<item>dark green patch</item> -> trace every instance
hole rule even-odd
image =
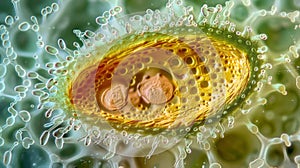
[[[125,0],[124,3],[125,8],[126,12],[126,13],[130,14],[139,12],[143,12],[147,10],[148,9],[153,9],[151,10],[159,9],[163,8],[168,1],[166,0],[133,0]]]
[[[0,24],[4,24],[4,21],[7,15],[9,15],[14,16],[15,14],[14,8],[13,7],[13,3],[12,5],[11,1],[7,0],[1,0],[0,3]],[[1,39],[0,41],[1,43]]]
[[[27,92],[28,95],[27,98],[24,99],[22,99],[24,100],[20,102],[19,107],[21,110],[25,110],[30,112],[30,113],[34,110],[37,105],[37,100],[36,100],[33,98],[28,98],[28,97],[31,97],[31,93],[29,92]]]
[[[94,158],[87,156],[85,157],[83,157],[78,159],[74,161],[69,163],[67,166],[67,168],[94,168],[95,165],[96,167],[95,163]]]
[[[36,16],[39,20],[40,22],[41,20],[41,11],[44,7],[49,6],[51,6],[52,3],[57,2],[57,0],[52,1],[48,1],[32,0],[23,0],[25,1],[20,1],[21,5],[23,5],[25,6],[21,9],[25,10],[30,13],[28,16]],[[26,10],[27,9],[29,10]]]
[[[256,113],[252,116],[251,117],[251,122],[257,126],[260,132],[261,133],[265,136],[269,138],[278,137],[282,134],[282,119],[278,117],[273,117],[272,120],[266,118],[266,113],[267,111],[262,110],[264,109],[259,109],[260,113]]]
[[[28,70],[34,68],[35,63],[36,63],[35,59],[34,59],[30,57],[24,57],[18,56],[16,60],[18,64],[22,66],[25,70]]]
[[[228,162],[235,162],[241,160],[243,160],[247,155],[250,149],[249,150],[249,145],[246,140],[245,137],[240,137],[242,136],[234,134],[230,134],[228,135],[227,135],[223,138],[219,139],[216,143],[216,146],[218,154],[222,159]]]
[[[278,92],[274,92],[270,94],[267,98],[267,104],[265,105],[265,109],[270,111],[275,112],[273,113],[280,116],[284,115],[288,115],[294,113],[297,108],[298,108],[299,104],[299,96],[297,95],[297,91],[291,90],[287,90],[288,95],[282,95],[282,94]]]
[[[5,140],[6,143],[12,143],[16,141],[15,135],[18,130],[19,132],[19,129],[24,127],[24,126],[23,122],[22,124],[20,124],[16,122],[13,126],[6,128],[4,132],[3,130],[2,136]],[[17,118],[16,119],[17,121]]]
[[[292,116],[291,118],[290,116],[288,120],[287,118],[287,120],[283,122],[283,126],[282,130],[283,128],[282,132],[286,133],[290,135],[295,134],[298,130],[300,127],[299,120],[298,116]]]
[[[257,29],[258,34],[259,33],[265,33],[268,37],[268,38],[265,42],[268,47],[271,51],[281,53],[287,51],[291,45],[293,45],[295,41],[300,38],[300,31],[294,29],[295,25],[295,24],[290,22],[290,20],[286,18],[276,17],[272,17],[274,18],[263,19],[263,20],[259,22]]]
[[[286,147],[286,152],[290,160],[294,163],[295,163],[294,160],[294,159],[298,154],[299,156],[300,150],[300,142],[298,141],[293,141],[290,147]]]
[[[35,168],[42,167],[42,164],[45,168],[46,167],[50,164],[50,159],[48,153],[46,152],[41,148],[37,146],[33,145],[28,149],[21,149],[20,153],[18,158],[19,158],[17,162],[19,163],[20,167],[28,167]]]
[[[242,22],[248,18],[249,14],[248,8],[245,6],[240,4],[240,5],[235,6],[232,11],[231,14],[231,18],[239,22]]]
[[[6,122],[6,118],[10,116],[10,114],[7,110],[9,106],[9,104],[14,100],[10,98],[9,98],[2,96],[4,97],[0,97],[0,103],[1,101],[0,110],[0,125],[2,125]]]
[[[300,58],[296,58],[298,59],[295,59],[292,63],[294,67],[298,73],[299,75],[300,73]],[[298,53],[300,56],[300,49]]]
[[[87,30],[95,31],[98,27],[99,25],[96,24],[95,20],[97,16],[102,15],[103,12],[109,10],[110,8],[109,3],[105,1],[89,1],[75,0],[65,9],[64,10],[65,15],[61,15],[57,22],[56,22],[54,26],[56,28],[52,30],[51,29],[49,33],[54,35],[53,37],[49,36],[51,39],[52,37],[51,41],[55,42],[59,36],[60,37],[63,38],[66,42],[67,46],[72,49],[76,48],[71,44],[75,41],[81,43],[77,36],[73,33],[73,29],[78,29],[82,31]]]
[[[273,4],[274,4],[274,0],[263,0],[265,1],[259,0],[252,0],[252,2],[257,8],[262,9],[270,10]]]
[[[17,31],[15,35],[12,38],[12,43],[15,50],[18,51],[20,50],[28,52],[32,52],[36,51],[37,48],[36,43],[37,39],[37,35],[32,31],[28,31],[24,32],[20,31]]]
[[[8,65],[7,66],[7,73],[4,80],[5,86],[7,86],[3,92],[9,95],[16,95],[16,92],[14,91],[14,87],[20,85],[22,85],[22,81],[23,81],[21,77],[20,78],[15,70],[15,66],[14,66],[10,64]]]
[[[281,6],[280,7],[282,11],[291,12],[297,10],[299,11],[299,1],[297,0],[285,0],[283,1],[279,1],[281,2]]]
[[[185,166],[189,168],[201,168],[199,167],[203,168],[203,165],[206,168],[210,167],[209,166],[209,162],[207,157],[204,151],[198,150],[193,149],[191,154],[188,154],[186,159],[185,160]]]
[[[62,159],[66,159],[66,160],[76,155],[78,151],[78,149],[76,145],[74,144],[64,144],[63,149],[59,151],[59,155]]]
[[[215,146],[212,146],[213,150],[215,154],[214,154],[217,159],[224,161],[224,165],[223,166],[227,165],[229,167],[243,167],[249,163],[249,160],[253,160],[258,157],[258,153],[261,147],[261,145],[259,141],[256,136],[250,133],[246,127],[239,127],[232,130],[228,132],[226,132],[223,138],[220,138],[216,139]]]
[[[223,6],[225,6],[225,2],[229,0],[186,0],[187,3],[192,3],[194,7],[198,7],[200,8],[205,4],[206,4],[211,7],[215,7],[216,5],[221,4]]]
[[[275,145],[271,146],[268,150],[267,155],[267,161],[270,166],[278,167],[279,166],[283,163],[284,159],[284,155],[282,150],[282,146],[280,145]]]
[[[52,168],[63,168],[63,164],[61,163],[53,163],[52,166]]]

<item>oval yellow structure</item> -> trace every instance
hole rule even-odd
[[[69,89],[69,97],[72,103],[81,113],[93,116],[117,126],[143,129],[156,128],[175,128],[183,126],[190,126],[195,123],[200,123],[219,112],[227,105],[235,101],[245,89],[250,79],[252,69],[248,53],[227,41],[197,32],[198,27],[189,32],[182,29],[170,35],[159,33],[147,33],[139,35],[132,35],[113,45],[105,55],[97,61],[85,66],[75,79],[71,81]]]

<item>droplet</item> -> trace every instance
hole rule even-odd
[[[6,73],[6,65],[2,64],[0,64],[0,78],[3,78]]]
[[[46,128],[48,128],[54,125],[54,123],[50,122],[49,123],[45,123],[43,126]]]
[[[73,32],[77,37],[83,37],[82,34],[82,32],[80,30],[76,29],[74,29]]]
[[[15,121],[15,117],[13,116],[11,116],[6,119],[6,124],[7,126],[11,126],[14,125]]]
[[[23,85],[28,88],[29,87],[31,86],[31,81],[32,80],[27,79],[23,80]]]
[[[38,24],[38,21],[36,17],[35,16],[31,16],[30,18],[31,20],[34,24]]]
[[[48,14],[51,14],[52,12],[52,8],[48,6],[44,9],[46,10]]]
[[[257,134],[259,132],[259,128],[255,125],[253,124],[249,124],[248,127],[249,131],[254,134]]]
[[[251,5],[251,1],[249,0],[242,0],[243,4],[246,6],[250,6]]]
[[[36,44],[39,48],[43,48],[44,46],[44,42],[40,40],[36,42]]]
[[[44,7],[41,11],[41,15],[44,16],[46,16],[48,14],[45,8]]]
[[[46,86],[49,90],[50,89],[55,85],[57,84],[57,81],[52,78],[48,80],[46,84]]]
[[[9,16],[6,16],[5,21],[6,24],[10,26],[11,25],[14,23],[14,19],[11,15],[7,15]]]
[[[35,72],[30,72],[26,75],[31,79],[36,79],[38,76],[39,75]]]
[[[4,58],[3,60],[3,64],[6,65],[7,65],[11,63],[11,60],[8,58]]]
[[[4,33],[1,35],[1,39],[4,41],[5,40],[9,40],[9,34],[8,33]]]
[[[282,138],[280,139],[284,142],[285,146],[290,147],[291,145],[291,143],[289,135],[285,133],[283,133],[280,138]]]
[[[260,158],[255,159],[254,161],[250,162],[249,167],[252,168],[259,168],[263,166],[264,162],[264,160]]]
[[[39,89],[41,89],[45,88],[46,85],[43,83],[38,83],[34,85],[34,88]]]
[[[66,48],[66,45],[64,40],[63,39],[59,39],[58,42],[58,46],[63,50],[67,49]]]
[[[221,168],[222,166],[218,163],[212,163],[209,168]]]
[[[15,138],[19,141],[23,140],[22,139],[22,133],[24,133],[20,130],[18,130],[15,134]]]
[[[77,48],[79,51],[80,47],[80,44],[77,42],[73,42],[73,46]]]
[[[110,11],[105,11],[103,14],[103,18],[106,18],[104,19],[109,20],[111,16],[109,12]]]
[[[299,90],[300,88],[300,76],[297,76],[296,79],[296,85]]]
[[[50,118],[51,117],[54,110],[52,109],[48,109],[45,113],[45,117],[48,118]]]
[[[84,144],[87,146],[89,146],[91,142],[91,137],[89,136],[87,136],[84,141]]]
[[[53,136],[58,139],[64,138],[63,137],[65,133],[64,132],[64,128],[59,128],[53,131]]]
[[[38,24],[34,24],[33,26],[32,24],[32,30],[36,32],[38,32],[40,27],[39,26]]]
[[[12,156],[12,152],[9,150],[10,151],[6,151],[3,156],[3,164],[5,165],[9,165],[11,161]]]
[[[27,22],[23,22],[18,26],[20,27],[18,27],[20,31],[26,31],[30,29],[30,24]]]
[[[10,57],[11,56],[14,54],[15,54],[13,47],[10,47],[6,48],[6,55]]]
[[[22,85],[18,85],[20,86],[16,86],[14,89],[15,91],[20,93],[25,92],[29,89],[28,88]]]
[[[53,12],[57,12],[59,9],[59,5],[57,3],[53,3],[52,2],[51,7],[53,11]]]
[[[1,136],[0,139],[0,147],[4,145],[5,141]]]
[[[34,90],[33,89],[32,94],[36,96],[40,96],[44,95],[44,92],[40,90]]]
[[[3,92],[5,88],[5,86],[4,81],[0,81],[0,92]]]
[[[297,163],[299,166],[300,162],[300,155],[296,155],[298,156],[295,156],[294,160],[296,164]]]
[[[64,144],[64,142],[63,138],[56,138],[55,140],[55,144],[58,149],[62,149]]]
[[[16,60],[17,56],[18,56],[16,52],[12,52],[12,55],[8,56],[11,60]]]
[[[228,126],[229,128],[233,128],[234,124],[234,117],[232,116],[228,116]]]
[[[95,36],[95,33],[89,30],[86,30],[84,34],[86,35],[84,36],[88,36],[86,37],[91,38]]]
[[[96,23],[100,25],[104,25],[108,23],[106,18],[105,18],[101,16],[100,16],[96,18]]]
[[[12,0],[13,5],[14,4],[17,4],[21,1],[19,0]]]
[[[23,110],[19,112],[19,115],[21,119],[25,122],[29,122],[31,118],[31,116],[29,112],[27,111]]]
[[[22,145],[25,149],[29,149],[32,144],[34,143],[34,140],[28,137],[25,137],[22,141]]]
[[[54,47],[49,45],[46,45],[45,48],[46,52],[47,52],[52,55],[57,55],[58,54],[58,50]]]
[[[14,107],[10,107],[9,106],[8,111],[12,116],[16,116],[17,114],[17,112]]]
[[[117,13],[123,12],[122,11],[122,7],[118,6],[116,6],[116,8],[115,6],[113,10]]]
[[[48,141],[50,136],[50,132],[48,131],[44,131],[40,137],[40,144],[44,146],[45,145],[46,145]]]
[[[8,40],[4,40],[3,39],[2,44],[4,48],[8,48],[11,47],[11,42]]]
[[[24,68],[19,65],[17,65],[16,64],[15,69],[18,74],[18,76],[23,77],[25,77],[26,73],[27,72],[23,69]]]

